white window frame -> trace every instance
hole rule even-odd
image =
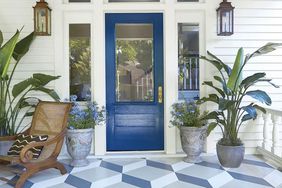
[[[206,30],[205,25],[206,27],[205,18],[205,11],[201,10],[194,10],[192,11],[178,11],[176,15],[176,26],[175,26],[178,30],[178,25],[179,23],[190,24],[198,24],[199,26],[199,55],[206,54],[206,47],[205,38],[206,34],[205,32]],[[206,71],[202,61],[200,59],[199,66],[199,97],[204,96],[206,91],[205,92],[205,87],[201,87],[201,82],[202,84],[205,79]],[[177,130],[177,144],[176,142],[177,148],[177,152],[181,152],[182,150],[181,146],[179,130]],[[177,55],[178,53],[178,31],[177,33]],[[177,58],[177,67],[178,65],[178,56]],[[178,89],[178,80],[177,82],[177,91]],[[176,99],[179,99],[178,95]],[[203,107],[204,110],[207,107]],[[177,76],[178,78],[178,73]]]

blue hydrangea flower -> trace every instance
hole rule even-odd
[[[70,95],[70,100],[73,104],[72,108],[69,114],[69,128],[72,129],[78,129],[93,128],[105,120],[104,108],[103,107],[100,109],[97,104],[96,102],[92,102],[89,100],[85,106],[84,104],[86,103],[80,103],[75,100],[77,100],[77,96],[76,95],[72,95],[71,97]],[[89,99],[91,98],[90,94],[89,96],[88,95]]]

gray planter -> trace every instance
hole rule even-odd
[[[13,145],[14,141],[0,141],[0,155],[7,155],[7,153],[11,146]]]
[[[192,127],[187,127],[181,126],[180,129],[180,133],[182,148],[183,150],[187,155],[188,156],[183,159],[185,162],[192,163],[198,163],[202,161],[200,157],[200,153],[201,154],[203,150],[206,137],[207,133],[207,126],[201,127],[202,128]]]
[[[67,130],[66,139],[67,150],[69,154],[72,158],[71,166],[79,167],[83,166],[87,166],[89,163],[89,162],[86,158],[89,154],[91,149],[92,139],[94,130],[91,128],[89,129],[79,129]]]
[[[241,164],[244,158],[245,150],[245,149],[244,145],[238,146],[229,146],[221,145],[217,143],[216,147],[218,159],[219,159],[220,163],[223,167],[232,168],[238,168]]]

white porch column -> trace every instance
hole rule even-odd
[[[281,116],[275,115],[277,114],[272,114],[273,129],[272,130],[272,145],[271,152],[276,155],[281,156],[281,151],[279,143],[280,136],[279,138],[280,131],[280,128]]]
[[[92,53],[92,66],[93,64],[92,73],[92,79],[93,87],[92,85],[93,90],[92,90],[94,97],[98,104],[106,106],[106,101],[105,96],[106,98],[105,87],[106,83],[105,76],[105,43],[104,20],[103,2],[102,0],[98,0],[93,2],[95,7],[93,22],[92,27],[92,40],[91,44],[94,46],[94,50]],[[95,155],[104,155],[106,152],[106,126],[96,126],[95,131],[95,146],[94,151]]]
[[[264,122],[263,135],[263,142],[262,147],[266,150],[270,151],[271,144],[270,137],[270,129],[271,117],[271,113],[270,115],[267,111],[267,113],[263,115]]]
[[[178,81],[178,74],[177,51],[177,38],[175,16],[175,10],[171,7],[174,7],[174,0],[165,0],[166,6],[164,17],[164,55],[165,53],[164,62],[164,104],[164,116],[165,136],[164,134],[165,140],[165,150],[167,154],[176,154],[176,132],[175,127],[169,127],[169,122],[171,117],[170,113],[172,104],[177,101]]]

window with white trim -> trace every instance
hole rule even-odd
[[[179,99],[194,100],[199,99],[199,24],[179,23],[178,26],[178,81]]]
[[[90,96],[91,92],[91,66],[90,64],[91,60],[90,33],[91,33],[90,24],[69,24],[69,60],[70,90],[70,95],[75,95],[78,97],[77,101],[83,101],[87,100]]]

